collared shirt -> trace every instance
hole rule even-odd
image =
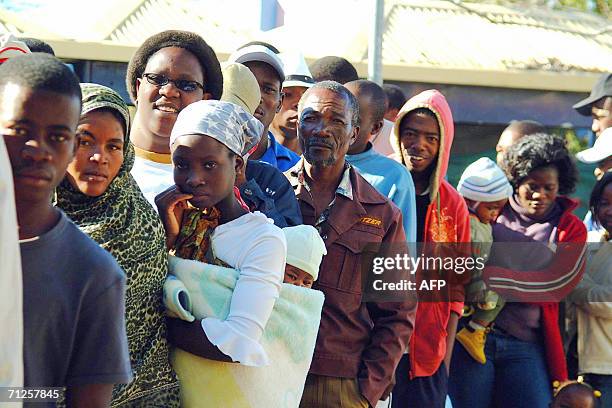
[[[282,172],[286,171],[295,165],[300,160],[300,156],[282,145],[276,141],[272,133],[268,131],[268,148],[259,160],[268,163],[277,168]]]
[[[353,189],[350,177],[350,164],[345,163],[345,168],[339,184],[336,189],[336,194],[339,194],[353,201]],[[326,222],[329,217],[332,208],[336,201],[335,195],[334,197],[327,207],[321,213],[315,223],[315,227],[321,234],[321,225]],[[303,160],[297,174],[297,179],[299,184],[303,185],[306,190],[311,194],[311,190],[307,180],[304,174],[304,164]]]
[[[417,229],[415,194],[415,187],[410,173],[405,166],[398,162],[382,155],[373,147],[371,142],[369,142],[364,152],[352,155],[347,154],[346,159],[377,191],[386,196],[401,210],[404,229],[409,243],[417,242],[417,237],[416,233]]]

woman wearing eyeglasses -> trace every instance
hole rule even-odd
[[[154,199],[156,195],[174,184],[169,144],[169,137],[179,112],[189,104],[205,99],[221,99],[223,82],[220,65],[213,49],[198,35],[190,32],[173,30],[159,33],[148,38],[135,53],[128,66],[126,80],[127,89],[137,108],[130,136],[136,155],[135,162],[131,173],[148,201],[154,206]]]

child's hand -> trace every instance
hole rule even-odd
[[[187,200],[193,197],[193,195],[183,193],[175,184],[156,196],[155,202],[166,233],[166,244],[168,249],[172,248],[180,231],[181,222],[184,210],[187,208]]]

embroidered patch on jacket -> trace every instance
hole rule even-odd
[[[377,227],[382,227],[382,220],[378,218],[370,216],[365,216],[360,218],[360,222],[363,224],[369,225]]]

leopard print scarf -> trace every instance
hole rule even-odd
[[[124,160],[118,174],[113,180],[104,194],[98,197],[90,197],[83,194],[64,179],[56,191],[56,204],[87,234],[113,255],[127,275],[126,307],[126,323],[131,363],[134,379],[129,385],[116,385],[113,392],[112,406],[126,406],[169,407],[178,406],[178,380],[170,365],[162,296],[162,289],[167,273],[167,255],[164,230],[158,215],[144,197],[130,173],[134,160],[134,150],[129,141],[129,115],[127,107],[119,95],[109,88],[93,84],[82,84],[83,100],[83,114],[102,108],[117,110],[125,120],[124,127],[126,131],[124,150]]]

